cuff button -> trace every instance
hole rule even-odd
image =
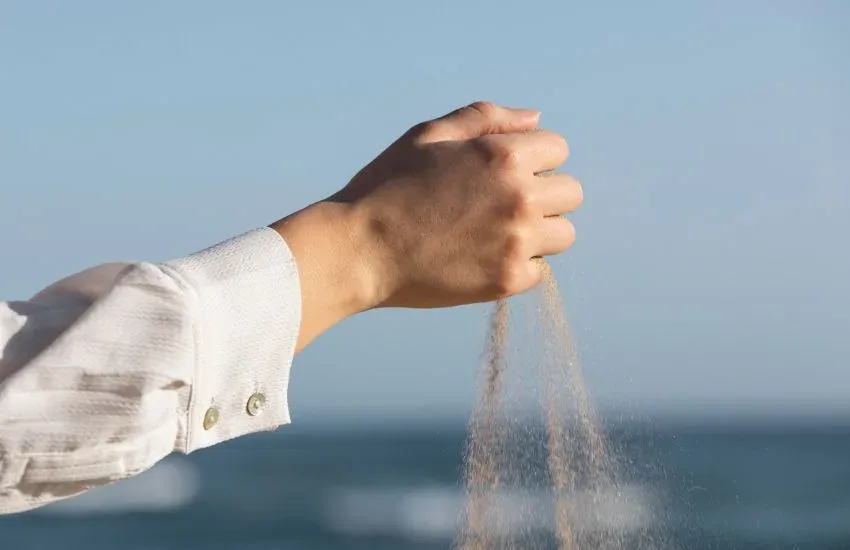
[[[256,416],[260,414],[265,407],[266,403],[266,396],[262,393],[258,393],[251,395],[247,402],[246,409],[247,414],[251,416]]]
[[[219,422],[220,416],[218,409],[214,407],[210,407],[206,412],[203,421],[203,426],[204,430],[210,430]]]

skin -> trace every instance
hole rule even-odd
[[[561,135],[537,128],[540,112],[528,109],[513,109],[479,101],[434,120],[414,126],[361,171],[339,192],[271,225],[289,245],[298,266],[302,292],[302,322],[296,351],[300,351],[325,331],[346,318],[371,309],[384,307],[435,308],[485,302],[523,293],[541,282],[541,257],[564,252],[575,240],[575,228],[564,216],[582,204],[582,187],[575,178],[555,172],[568,158],[568,145]]]

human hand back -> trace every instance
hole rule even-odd
[[[488,103],[476,103],[441,118],[415,126],[354,177],[334,198],[352,205],[366,221],[369,230],[377,282],[375,297],[377,306],[440,307],[488,301],[524,292],[540,281],[542,264],[534,259],[564,251],[574,242],[575,229],[562,215],[578,207],[582,200],[581,184],[567,175],[551,173],[568,158],[567,142],[555,132],[537,129],[537,111],[508,109]]]
[[[568,145],[559,134],[537,128],[539,113],[533,110],[511,109],[480,101],[434,120],[414,126],[361,171],[339,192],[272,225],[290,246],[298,266],[302,298],[302,321],[298,349],[342,319],[366,310],[381,307],[437,308],[489,301],[521,293],[538,284],[542,275],[541,257],[562,252],[574,243],[575,229],[562,215],[576,209],[583,199],[580,183],[568,175],[553,173],[568,158]]]

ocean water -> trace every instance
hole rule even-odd
[[[252,436],[188,456],[173,456],[143,475],[34,512],[0,518],[0,548],[31,550],[318,550],[449,549],[463,501],[459,485],[465,426],[419,426],[411,427],[285,427],[273,433]],[[721,549],[820,550],[850,548],[850,425],[717,422],[713,424],[617,424],[609,434],[626,467],[627,476],[612,502],[611,519],[633,529],[661,529],[683,550]],[[533,518],[542,530],[547,528],[546,517]],[[535,495],[513,495],[521,503]]]

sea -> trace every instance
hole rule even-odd
[[[138,476],[32,512],[0,517],[0,550],[426,550],[451,548],[464,500],[460,482],[465,434],[464,423],[388,425],[348,424],[315,426],[290,425],[274,432],[246,437],[186,456],[176,454]],[[781,422],[776,420],[687,422],[641,420],[610,423],[607,433],[625,472],[611,500],[610,521],[621,522],[620,528],[664,531],[668,547],[689,550],[794,550],[850,549],[850,422]],[[547,517],[531,518],[542,529],[548,528]]]

